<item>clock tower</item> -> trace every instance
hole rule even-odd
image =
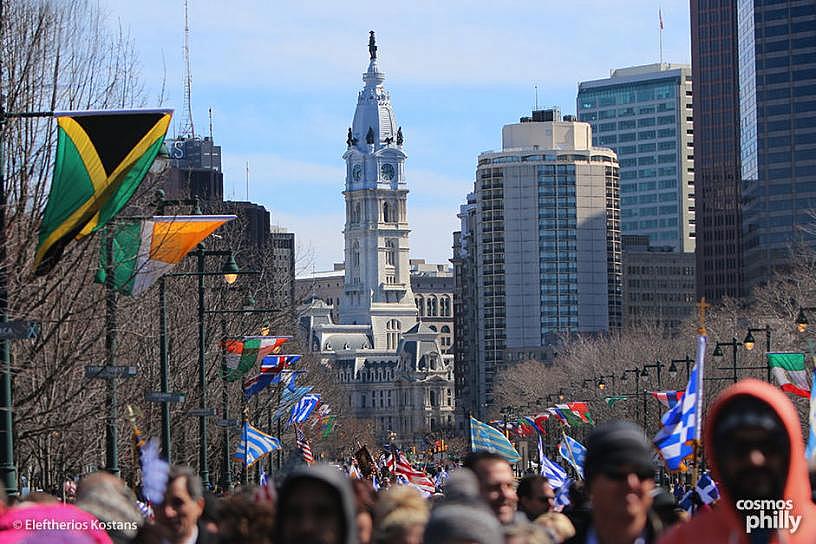
[[[375,349],[396,350],[400,335],[417,323],[417,310],[410,284],[407,203],[408,188],[405,179],[402,129],[397,126],[389,95],[383,86],[385,75],[378,69],[376,44],[373,30],[369,38],[370,63],[363,77],[364,87],[359,93],[356,110],[347,138],[347,150],[343,156],[347,167],[345,189],[346,219],[344,232],[345,248],[345,286],[340,311],[340,323],[347,324],[371,325]]]

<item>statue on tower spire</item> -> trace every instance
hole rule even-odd
[[[370,59],[372,60],[376,59],[377,46],[376,45],[374,31],[370,31],[369,41],[369,45]]]

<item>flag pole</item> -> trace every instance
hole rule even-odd
[[[567,436],[562,425],[562,436],[570,457],[571,463],[574,469],[577,463],[574,457],[574,452],[573,454],[572,448],[568,440],[567,441]],[[583,475],[577,470],[576,472],[583,481]]]
[[[659,61],[662,66],[663,60],[663,39],[662,41],[664,27],[663,23],[662,14],[662,10],[663,9],[659,8]]]
[[[248,484],[248,474],[249,470],[248,457],[248,407],[245,407],[242,413],[242,429],[244,448],[244,461],[242,473],[242,485],[247,488]]]

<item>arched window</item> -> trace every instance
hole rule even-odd
[[[400,322],[397,320],[389,320],[386,324],[386,332],[387,350],[395,350],[398,344],[400,331]]]
[[[355,267],[359,267],[360,263],[360,255],[359,242],[355,240],[352,246],[352,265]]]
[[[358,203],[354,203],[353,207],[352,218],[352,223],[359,224],[361,221],[361,206],[359,202]]]
[[[431,331],[436,332],[437,332],[437,327],[434,325],[430,325],[429,328]]]
[[[428,300],[428,316],[434,317],[438,316],[438,309],[437,300],[436,296],[432,296]]]
[[[416,297],[415,298],[415,303],[420,317],[424,317],[425,313],[425,308],[424,299],[422,296],[418,296]]]
[[[429,391],[430,406],[432,406],[432,407],[436,405],[436,392],[432,390],[431,391]]]
[[[392,220],[391,216],[393,213],[387,201],[386,203],[383,203],[383,222],[391,222]]]
[[[441,315],[447,317],[451,316],[451,304],[449,296],[443,296],[440,300],[440,305]]]
[[[388,240],[385,245],[386,249],[386,265],[395,266],[396,258],[396,243],[392,240]]]
[[[441,328],[440,332],[449,334],[450,333],[450,329],[449,326],[445,325],[444,324]]]

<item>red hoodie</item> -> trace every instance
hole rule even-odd
[[[795,534],[783,529],[772,536],[771,541],[783,544],[816,543],[816,507],[811,498],[811,489],[806,462],[799,418],[795,407],[782,391],[767,383],[754,379],[745,379],[723,391],[717,398],[710,409],[704,427],[704,443],[706,451],[713,452],[712,422],[716,420],[723,406],[737,395],[751,395],[767,403],[776,413],[783,423],[790,441],[789,469],[783,492],[783,498],[792,500],[793,506],[791,513],[794,517],[801,515],[801,522]],[[678,544],[692,542],[703,544],[749,544],[749,539],[746,531],[744,518],[736,511],[733,500],[721,483],[720,491],[721,498],[715,509],[696,515],[690,522],[675,526],[664,535],[658,544]],[[715,458],[712,454],[709,459],[713,477],[719,482],[723,482]]]

